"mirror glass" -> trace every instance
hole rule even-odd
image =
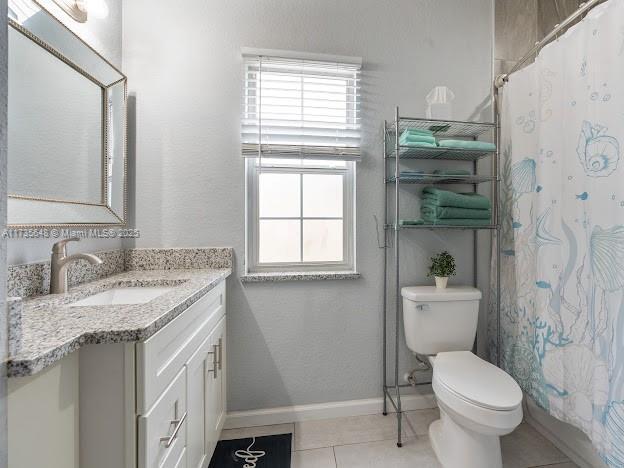
[[[33,0],[9,0],[8,125],[8,224],[14,226],[119,225],[125,223],[126,201],[126,77]]]

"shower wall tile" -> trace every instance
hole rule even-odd
[[[496,0],[495,7],[495,58],[503,60],[516,60],[525,54],[534,44],[537,40],[537,0],[528,0],[524,1],[512,0]]]
[[[556,24],[560,23],[572,14],[579,6],[580,0],[538,0],[538,10],[537,21],[538,40],[543,38],[552,31]]]
[[[514,66],[516,65],[517,61],[497,59],[495,59],[495,66],[494,68],[495,72],[495,76],[506,73],[509,73],[513,67]]]

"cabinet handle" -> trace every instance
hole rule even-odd
[[[222,347],[223,339],[224,338],[219,338],[218,346],[219,350],[218,357],[218,369],[221,370],[222,370],[223,350],[223,345]]]
[[[206,353],[213,356],[212,369],[208,369],[206,373],[212,373],[215,380],[218,377],[217,372],[220,367],[218,361],[218,356],[217,349],[219,345],[213,345],[213,350],[214,351]]]
[[[180,430],[187,416],[187,412],[185,412],[180,419],[172,420],[170,424],[175,424],[175,428],[170,436],[160,438],[160,443],[165,442],[165,448],[169,448],[173,443],[177,437],[178,433]]]

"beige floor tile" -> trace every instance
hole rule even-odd
[[[285,424],[262,426],[245,428],[223,430],[220,439],[223,440],[227,440],[247,438],[281,434],[294,433],[294,424],[291,423]]]
[[[395,440],[389,440],[358,444],[347,445],[334,447],[337,467],[341,468],[441,468],[430,445],[428,437],[420,437],[405,440],[402,448],[397,448]]]
[[[434,421],[440,418],[439,411],[436,407],[433,409],[429,409],[406,412],[407,420],[413,432],[417,435],[427,435],[430,424]]]
[[[302,422],[295,424],[295,450],[303,450],[366,442],[395,439],[397,426],[396,416],[392,413],[387,416],[379,415],[371,415]],[[408,424],[404,424],[404,433],[407,438],[414,435]]]
[[[333,448],[324,448],[301,451],[295,451],[293,455],[293,468],[336,468],[336,466]]]
[[[557,463],[567,462],[570,460],[549,441],[527,424],[523,423],[512,433],[502,438],[501,442],[504,468],[521,468],[536,467],[544,465],[551,465]]]

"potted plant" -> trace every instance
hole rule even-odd
[[[455,258],[446,251],[444,251],[431,258],[432,263],[430,264],[428,276],[433,276],[435,279],[436,287],[442,289],[447,288],[448,278],[456,274]]]

